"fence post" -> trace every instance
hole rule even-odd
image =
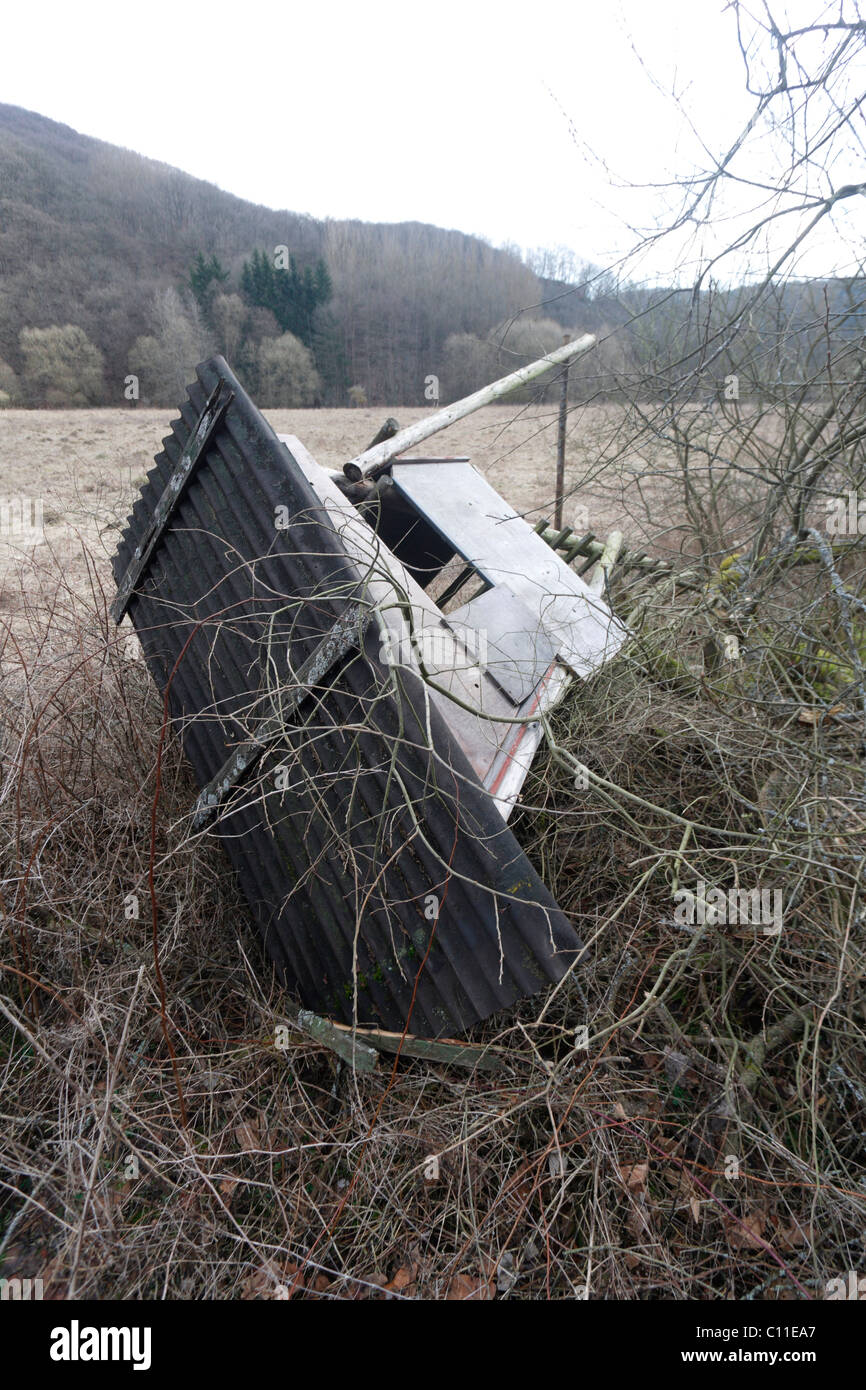
[[[562,517],[564,482],[565,452],[569,364],[567,360],[562,369],[558,427],[554,525],[557,530],[562,530]],[[564,334],[563,344],[570,342],[570,335]]]

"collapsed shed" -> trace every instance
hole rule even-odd
[[[201,791],[192,813],[195,825],[219,834],[280,977],[307,1008],[341,1022],[434,1038],[453,1035],[562,977],[581,949],[578,938],[506,824],[542,733],[538,714],[554,705],[572,679],[588,674],[617,650],[625,635],[603,601],[466,460],[406,456],[426,422],[381,443],[336,473],[321,468],[295,437],[277,437],[221,357],[204,362],[138,499],[114,560],[117,622],[129,613],[155,683],[165,694]],[[541,370],[580,349],[573,344],[541,362]]]

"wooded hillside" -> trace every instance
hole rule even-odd
[[[263,406],[418,404],[455,399],[560,345],[564,333],[595,332],[600,346],[572,371],[571,392],[576,399],[665,396],[670,364],[688,364],[693,391],[718,396],[731,372],[746,395],[790,380],[815,380],[814,363],[829,330],[835,339],[857,336],[864,281],[788,282],[755,306],[748,288],[640,288],[616,281],[560,251],[497,249],[478,238],[420,223],[384,224],[326,220],[256,206],[169,166],[94,139],[22,108],[0,104],[0,405],[172,404],[180,397],[196,363],[215,350],[222,352]]]
[[[178,375],[187,378],[190,365],[213,347],[228,353],[248,378],[262,370],[262,344],[270,358],[284,330],[269,311],[253,304],[242,293],[243,266],[254,254],[285,246],[302,272],[323,261],[330,277],[331,297],[316,309],[309,347],[314,359],[313,398],[332,404],[348,404],[352,385],[370,401],[421,402],[427,375],[437,371],[446,339],[453,334],[484,336],[498,324],[538,304],[543,297],[540,281],[515,253],[497,250],[477,238],[417,223],[386,225],[327,221],[256,206],[171,167],[80,134],[66,126],[12,106],[0,105],[0,388],[26,404],[52,404],[45,377],[64,375],[55,363],[34,361],[46,343],[22,342],[22,331],[76,326],[86,337],[89,369],[81,402],[70,394],[69,383],[57,379],[54,403],[122,403],[127,372],[139,370],[142,399],[175,398]],[[207,304],[195,301],[189,277],[199,255],[216,258],[227,277]]]

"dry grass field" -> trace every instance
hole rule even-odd
[[[626,650],[562,704],[528,781],[513,828],[587,946],[580,972],[555,990],[473,1030],[507,1059],[499,1072],[480,1074],[401,1058],[367,1077],[352,1072],[315,1040],[290,1028],[289,1047],[275,1045],[284,997],[263,960],[218,841],[189,829],[195,789],[174,732],[163,739],[162,704],[150,678],[106,615],[114,590],[108,563],[130,504],[171,417],[169,411],[0,411],[3,493],[43,499],[45,542],[0,545],[0,1113],[0,1278],[42,1278],[47,1298],[579,1299],[815,1299],[866,1262],[864,931],[862,682],[866,645],[860,552],[795,555],[796,568],[760,569],[744,610],[736,567],[719,567],[760,498],[727,467],[708,481],[692,466],[686,500],[663,448],[632,453],[624,411],[599,405],[570,415],[566,519],[603,537],[613,527],[676,562],[648,599],[613,591],[634,635]],[[467,453],[510,502],[533,518],[551,514],[556,410],[498,406],[479,413],[441,436],[442,453]],[[298,434],[322,465],[337,467],[367,443],[388,412],[407,424],[422,411],[271,411],[276,430]],[[697,903],[711,885],[781,893],[782,926],[677,916],[675,894]],[[741,642],[736,660],[719,656],[732,633]]]
[[[0,463],[3,495],[43,499],[45,545],[35,549],[0,540],[0,583],[7,610],[20,583],[31,584],[33,561],[41,570],[62,572],[73,585],[87,583],[83,547],[107,562],[114,550],[118,531],[173,417],[170,409],[95,410],[8,410],[0,412]],[[450,428],[435,441],[435,452],[467,455],[516,509],[525,510],[531,521],[552,514],[556,447],[556,407],[533,406],[522,409],[502,405],[489,407]],[[428,413],[418,409],[279,410],[264,412],[277,432],[296,434],[322,466],[338,468],[368,443],[389,413],[406,426]],[[593,407],[570,414],[567,484],[576,490],[574,505],[566,501],[563,520],[573,522],[577,500],[588,508],[590,528],[601,535],[618,523],[619,499],[586,483],[594,468],[593,441],[615,407]]]

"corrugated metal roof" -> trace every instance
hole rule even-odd
[[[307,1007],[340,1019],[402,1031],[411,1009],[410,1032],[432,1037],[455,1033],[560,978],[581,944],[479,783],[420,679],[408,668],[383,665],[375,623],[359,626],[358,645],[321,675],[311,693],[285,716],[284,731],[227,798],[215,824],[280,976]],[[219,356],[202,365],[134,509],[113,565],[119,583],[195,428],[220,380],[235,394],[190,476],[127,607],[160,691],[170,682],[169,704],[200,787],[207,786],[234,751],[290,701],[294,678],[352,602],[364,603],[364,579],[302,472]],[[289,527],[274,526],[279,507],[287,508]]]

